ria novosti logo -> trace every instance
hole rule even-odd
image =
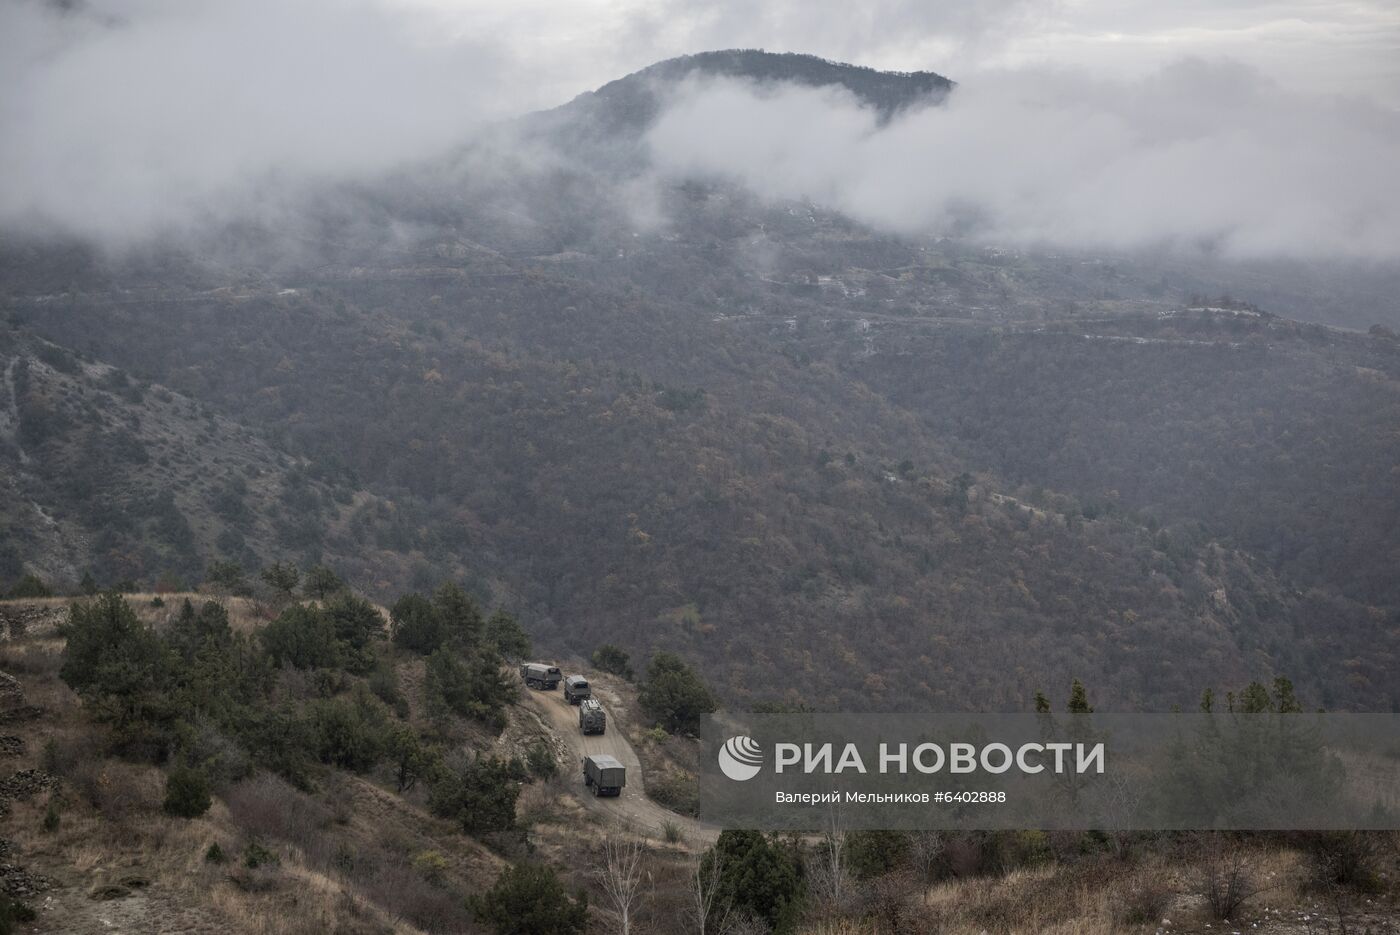
[[[760,744],[748,736],[731,737],[721,748],[718,757],[719,768],[727,778],[737,781],[746,781],[759,774],[763,761],[763,753]]]

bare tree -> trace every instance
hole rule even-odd
[[[690,876],[690,902],[688,912],[697,935],[721,935],[728,930],[730,906],[718,898],[723,870],[723,860],[718,850],[712,850],[708,862],[700,855],[694,860]]]
[[[928,895],[928,886],[934,867],[943,854],[944,840],[942,832],[930,830],[916,831],[909,835],[909,853],[911,862],[918,872],[918,880],[923,890],[923,899],[927,903]]]
[[[812,860],[809,865],[809,887],[818,900],[827,910],[840,913],[845,910],[853,895],[853,888],[847,863],[845,821],[841,806],[837,803],[828,810],[825,832]]]
[[[643,867],[642,860],[644,849],[640,840],[634,839],[629,840],[610,836],[604,840],[600,863],[596,873],[607,902],[616,914],[618,919],[617,932],[621,935],[631,935],[635,911],[640,901]]]

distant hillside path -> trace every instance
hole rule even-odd
[[[564,701],[562,689],[551,692],[522,688],[522,704],[539,715],[541,721],[561,739],[571,755],[565,774],[566,781],[577,786],[577,793],[586,806],[603,812],[632,831],[660,838],[666,824],[678,825],[687,845],[708,845],[717,838],[719,829],[669,810],[646,797],[641,765],[637,755],[622,731],[615,728],[611,710],[607,730],[603,735],[583,736],[578,725],[578,709]],[[583,786],[581,761],[584,755],[609,754],[626,767],[626,786],[618,798],[596,798]]]

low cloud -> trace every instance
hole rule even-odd
[[[962,233],[1025,246],[1204,249],[1230,257],[1305,256],[1400,259],[1400,188],[1394,184],[1394,167],[1400,164],[1400,116],[1361,100],[1314,97],[1285,91],[1248,67],[1188,59],[1139,81],[1101,81],[1066,71],[984,74],[956,89],[944,106],[919,109],[881,125],[873,112],[844,92],[788,86],[773,88],[726,80],[691,83],[679,90],[647,139],[657,168],[667,176],[713,176],[737,181],[769,197],[810,199],[884,229],[900,232]]]
[[[513,72],[498,49],[466,39],[441,44],[422,29],[424,21],[370,0],[241,0],[235,4],[211,0],[42,3],[17,0],[0,6],[0,223],[10,229],[83,233],[117,241],[168,230],[233,211],[273,211],[283,196],[309,183],[332,182],[386,169],[408,159],[430,156],[465,138],[473,124],[495,115],[500,86]]]

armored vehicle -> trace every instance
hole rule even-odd
[[[606,715],[601,705],[596,699],[586,698],[580,703],[579,720],[579,725],[583,734],[604,734],[606,727]]]
[[[525,663],[520,666],[520,675],[528,687],[551,691],[555,689],[562,678],[561,670],[557,667],[542,663]]]
[[[620,795],[625,783],[625,767],[611,755],[597,754],[583,757],[583,768],[585,785],[593,790],[595,797]]]
[[[592,698],[590,684],[580,675],[570,675],[564,679],[564,698],[570,704],[578,705],[583,699]]]

